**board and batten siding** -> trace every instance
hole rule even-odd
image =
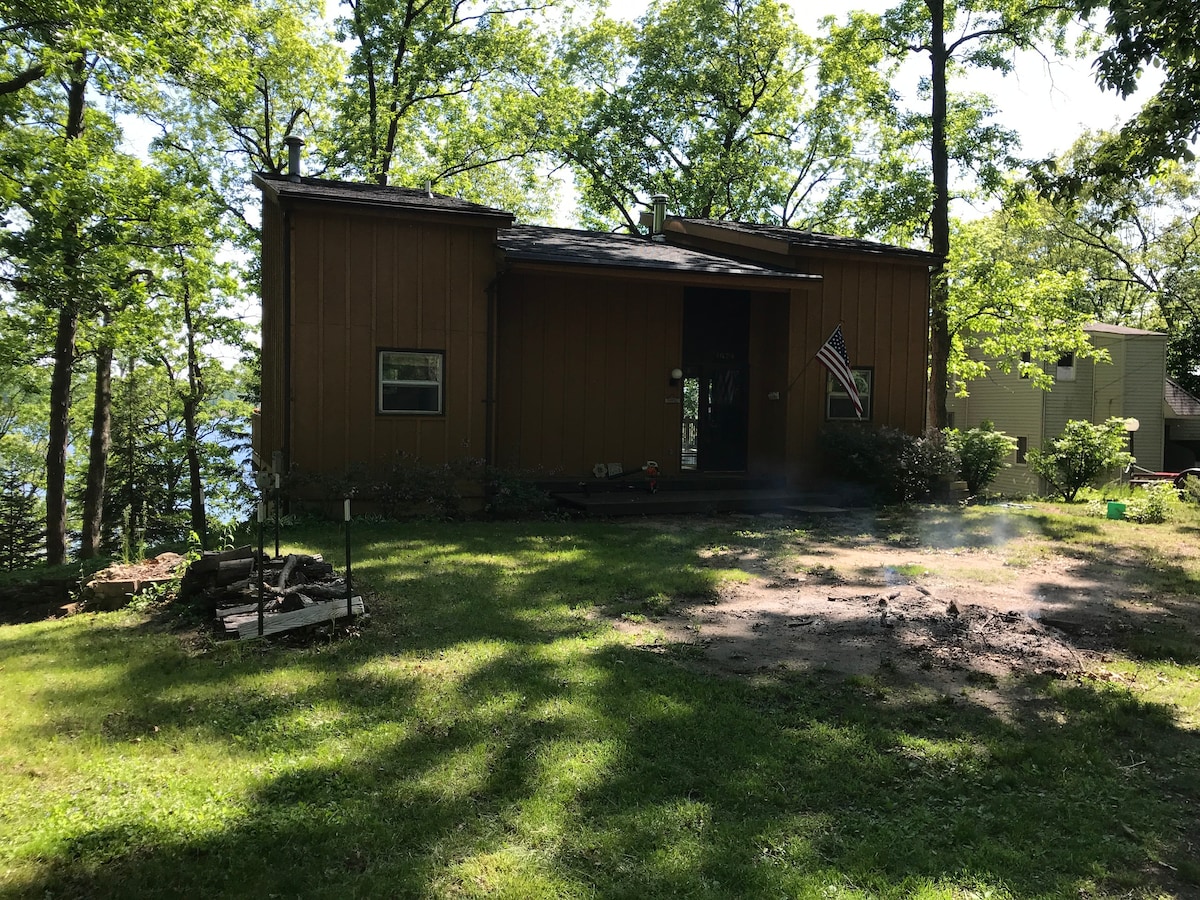
[[[604,278],[592,275],[520,273],[505,274],[497,299],[496,462],[500,467],[552,476],[589,476],[596,463],[620,462],[625,468],[656,460],[668,475],[679,472],[682,404],[680,387],[668,385],[670,371],[681,365],[683,287],[664,283]]]
[[[502,467],[554,476],[589,477],[596,463],[620,462],[627,470],[653,459],[666,475],[681,472],[682,386],[670,384],[670,371],[683,365],[683,323],[687,287],[677,283],[606,277],[598,274],[537,274],[521,272],[505,275],[497,302],[497,351],[496,460]],[[785,413],[784,403],[769,396],[786,392],[788,297],[784,293],[752,292],[749,298],[749,340],[747,473],[783,476]]]
[[[302,472],[343,473],[355,467],[377,470],[403,458],[429,465],[484,457],[488,287],[494,277],[494,230],[352,211],[298,207],[293,213],[291,332],[292,336],[292,468]],[[444,352],[443,415],[384,414],[378,411],[377,358],[381,348]]]
[[[929,288],[928,265],[871,258],[828,255],[804,258],[802,270],[823,276],[818,290],[792,292],[789,322],[789,363],[787,403],[787,456],[789,484],[817,487],[826,464],[820,453],[820,433],[827,425],[825,400],[827,370],[816,358],[817,352],[840,322],[852,367],[874,369],[872,424],[896,427],[911,434],[920,434],[924,428]]]

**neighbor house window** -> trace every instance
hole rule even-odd
[[[830,420],[858,420],[858,416],[849,394],[832,375],[827,375],[826,418]],[[863,410],[862,420],[866,421],[872,419],[873,368],[853,368],[852,373]]]
[[[1075,380],[1075,357],[1074,353],[1067,353],[1060,357],[1057,363],[1056,372],[1056,381],[1062,382]]]
[[[417,414],[435,415],[443,413],[444,352],[438,351],[381,350],[378,354],[378,411],[383,413]]]
[[[1016,454],[1016,464],[1027,464],[1028,441],[1027,437],[1021,436],[1017,437]]]
[[[1021,363],[1023,364],[1020,368],[1020,378],[1027,379],[1030,377],[1028,369],[1026,368],[1032,361],[1031,351],[1026,351],[1021,354]]]

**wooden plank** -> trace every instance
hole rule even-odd
[[[320,602],[300,610],[281,613],[272,613],[264,616],[263,636],[291,630],[309,625],[335,621],[345,616],[346,601],[342,599],[337,601]],[[255,613],[242,616],[227,616],[224,621],[227,631],[231,632],[236,629],[238,639],[258,637],[258,617]],[[351,610],[354,615],[362,614],[365,610],[361,595],[351,598]]]

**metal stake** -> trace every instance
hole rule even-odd
[[[264,633],[264,612],[265,594],[264,581],[265,577],[264,564],[264,534],[265,500],[260,498],[257,509],[258,565],[258,605],[257,609],[258,623],[258,636],[262,637]]]
[[[280,559],[280,498],[281,478],[279,474],[275,472],[274,477],[274,496],[273,500],[274,508],[275,559]]]
[[[350,530],[351,508],[351,501],[348,496],[344,502],[344,515],[346,542],[345,573],[346,587],[346,613],[348,617],[352,617],[352,596],[351,573],[351,535]]]

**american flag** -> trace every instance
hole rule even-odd
[[[817,353],[817,359],[826,366],[848,394],[854,406],[857,416],[861,419],[863,412],[862,404],[850,366],[850,362],[840,323]]]

